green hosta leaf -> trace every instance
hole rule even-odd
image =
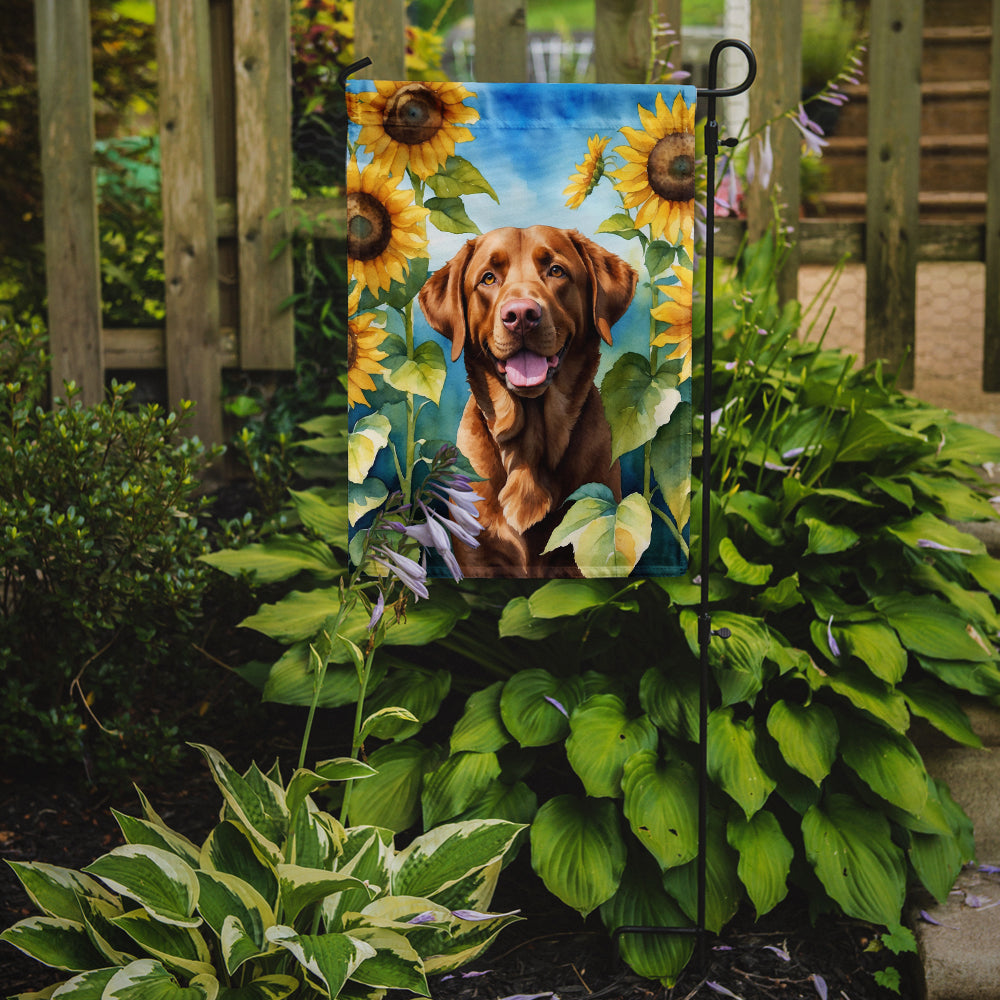
[[[369,756],[369,762],[377,771],[376,775],[353,788],[350,801],[350,817],[352,825],[369,825],[401,832],[414,824],[420,816],[420,796],[425,772],[435,767],[438,759],[435,752],[414,741],[406,741],[381,747]]]
[[[426,184],[441,198],[452,198],[467,194],[485,193],[499,203],[496,193],[480,172],[472,163],[460,156],[451,155],[439,170],[427,178]]]
[[[529,669],[517,673],[505,683],[500,700],[501,718],[508,732],[524,747],[548,745],[564,738],[569,730],[569,716],[584,696],[582,681],[576,677],[560,679],[541,669]]]
[[[817,787],[830,772],[835,761],[839,737],[839,732],[835,716],[828,707],[817,702],[801,705],[783,700],[777,700],[772,707],[767,717],[767,729],[778,744],[783,758],[791,767],[810,778]]]
[[[807,673],[807,679],[814,688],[826,687],[849,701],[856,707],[868,712],[899,732],[905,732],[909,724],[909,715],[901,693],[871,675],[869,671],[845,667],[827,675],[822,675],[817,668],[811,667]]]
[[[915,486],[919,492],[939,506],[944,516],[953,521],[993,520],[996,514],[988,499],[952,476],[927,476],[912,472],[907,475],[907,480]]]
[[[436,770],[426,776],[421,799],[425,829],[456,817],[471,805],[500,774],[500,767],[495,752],[461,752],[451,756]]]
[[[279,785],[263,777],[256,784],[238,774],[218,752],[208,746],[193,744],[206,758],[212,771],[214,779],[228,806],[249,832],[269,860],[276,863],[280,856],[278,845],[282,842],[287,831],[288,815],[284,791]]]
[[[509,601],[504,608],[499,622],[498,633],[501,638],[514,637],[536,640],[544,638],[557,632],[565,626],[557,620],[545,620],[534,617],[531,612],[528,597],[518,597]]]
[[[622,771],[626,761],[637,750],[655,750],[658,740],[657,728],[647,715],[631,720],[626,714],[624,701],[613,695],[593,695],[574,710],[570,720],[571,733],[566,742],[567,761],[581,780],[588,796],[616,798],[621,796]]]
[[[486,787],[479,796],[458,818],[462,820],[496,818],[515,823],[529,825],[538,811],[537,795],[523,782],[519,781],[510,785],[501,780],[496,780]]]
[[[160,960],[169,968],[179,970],[188,975],[211,975],[214,969],[206,941],[196,929],[162,923],[140,908],[113,918],[112,923],[126,934],[149,954]]]
[[[49,917],[59,917],[78,922],[84,917],[78,897],[89,896],[112,903],[116,900],[97,880],[74,870],[38,862],[7,861],[9,865],[36,907]]]
[[[785,540],[779,505],[770,497],[742,489],[725,499],[725,508],[727,516],[738,518],[746,523],[756,535],[772,547],[780,547]]]
[[[932,779],[929,784],[929,800],[940,810],[944,820],[945,832],[913,832],[910,839],[909,858],[922,883],[941,904],[945,902],[963,865],[974,858],[975,846],[972,835],[972,825],[965,813],[952,799],[946,787]]]
[[[475,693],[468,698],[463,715],[454,726],[450,742],[450,749],[453,754],[462,751],[473,751],[482,753],[495,752],[510,742],[511,738],[503,724],[500,709],[500,697],[504,682],[499,681]]]
[[[605,927],[612,933],[620,927],[687,927],[690,922],[678,905],[663,889],[654,866],[640,857],[630,858],[617,892],[600,907],[600,914]],[[694,935],[670,934],[626,933],[619,938],[620,955],[638,975],[657,980],[670,988],[690,960],[694,947]]]
[[[874,598],[874,604],[897,632],[904,646],[918,654],[944,660],[965,660],[980,662],[996,659],[996,653],[974,627],[948,605],[934,597],[918,595],[885,595]]]
[[[355,424],[348,438],[348,478],[350,482],[359,485],[365,482],[378,454],[388,443],[392,427],[388,418],[382,414],[376,413],[360,418]]]
[[[200,868],[208,872],[219,872],[232,875],[249,884],[273,907],[277,905],[277,877],[273,867],[259,847],[254,842],[244,825],[229,821],[224,821],[216,826],[202,846],[200,862]]]
[[[290,814],[296,813],[309,795],[333,781],[357,780],[373,777],[377,772],[372,766],[348,756],[319,762],[313,770],[302,768],[296,770],[289,782],[285,796],[286,806]]]
[[[390,859],[393,852],[392,831],[380,828],[355,826],[348,831],[337,866],[341,874],[350,875],[364,882],[377,891],[387,890],[390,880]],[[347,889],[335,895],[326,897],[321,905],[326,930],[346,930],[343,917],[349,913],[357,913],[371,904],[371,892],[366,889]]]
[[[262,700],[281,704],[311,706],[315,695],[316,676],[308,642],[299,642],[289,647],[271,667],[263,686]],[[336,664],[330,664],[326,671],[318,694],[317,707],[334,708],[358,701],[359,681],[354,667],[342,667]],[[370,686],[377,685],[385,676],[385,657],[376,659],[369,682]]]
[[[372,946],[375,950],[375,955],[365,960],[351,975],[351,979],[371,987],[406,990],[421,996],[430,996],[421,957],[403,935],[387,928],[360,926],[351,930],[351,936]]]
[[[857,543],[860,536],[850,526],[830,524],[815,518],[806,517],[804,521],[808,528],[808,542],[805,554],[822,555],[831,555],[845,551]]]
[[[1000,560],[988,555],[980,555],[964,560],[965,567],[980,586],[995,597],[1000,597]]]
[[[85,871],[98,877],[113,891],[136,901],[154,918],[168,924],[184,927],[196,927],[202,920],[195,914],[199,893],[198,879],[191,866],[171,852],[142,844],[128,844],[114,849],[88,866]]]
[[[907,654],[893,630],[877,622],[858,622],[833,627],[833,633],[842,651],[854,656],[863,661],[871,671],[873,675],[891,685],[897,684],[905,674],[907,662]]]
[[[640,493],[632,493],[616,505],[610,490],[606,485],[579,489],[570,499],[578,497],[585,491],[598,494],[577,499],[560,524],[552,533],[543,552],[548,552],[567,544],[572,545],[577,566],[584,577],[624,577],[629,575],[651,542],[652,516],[648,503]]]
[[[925,719],[950,738],[963,745],[978,748],[982,746],[982,740],[974,730],[968,716],[951,691],[936,682],[929,680],[915,680],[902,684],[900,689],[911,712]]]
[[[918,815],[922,812],[927,798],[927,775],[920,756],[909,739],[901,734],[879,727],[856,718],[851,720],[849,736],[841,741],[840,752],[845,762],[874,792],[904,811]]]
[[[577,615],[594,608],[601,607],[608,603],[618,591],[618,586],[609,581],[597,580],[554,579],[547,582],[533,592],[527,600],[532,615],[537,618],[546,619]]]
[[[302,640],[312,640],[328,620],[336,616],[340,608],[340,595],[338,587],[328,587],[305,592],[293,591],[276,603],[262,605],[256,614],[242,620],[240,626],[254,629],[283,643],[290,643]]]
[[[986,551],[984,543],[975,537],[953,526],[931,514],[925,512],[907,521],[888,526],[886,530],[914,549],[928,548],[927,543],[972,555],[983,555]]]
[[[749,562],[741,556],[734,543],[727,536],[719,541],[719,555],[727,569],[727,576],[736,582],[750,586],[762,586],[767,583],[774,568],[771,564],[754,564]]]
[[[643,675],[640,682],[639,695],[640,705],[657,726],[676,739],[694,741],[698,740],[699,724],[699,700],[700,690],[698,674],[689,666],[678,663],[671,666],[669,672],[657,667],[651,667]]]
[[[606,416],[612,432],[612,460],[652,441],[660,427],[669,421],[674,410],[683,399],[677,386],[679,376],[662,368],[653,375],[648,359],[634,352],[621,355],[601,383],[601,394]]]
[[[926,438],[917,432],[911,431],[882,417],[871,411],[861,411],[855,416],[842,440],[836,458],[837,462],[866,461],[878,458],[891,448],[918,445],[926,443]]]
[[[382,363],[390,370],[384,376],[384,380],[395,389],[430,399],[435,404],[439,403],[446,376],[447,367],[442,347],[435,341],[426,341],[416,346],[412,359],[401,356],[392,356],[385,358]]]
[[[773,586],[766,589],[755,597],[757,607],[763,612],[780,613],[805,602],[800,590],[799,574],[797,572],[784,578]]]
[[[433,899],[461,880],[500,861],[513,844],[522,826],[499,820],[476,820],[442,825],[419,836],[395,857],[392,878],[392,893],[419,896]]]
[[[439,943],[426,957],[424,963],[425,972],[438,974],[451,971],[468,964],[484,952],[503,928],[521,919],[516,912],[494,915],[487,919],[466,920],[454,918],[449,932],[439,932]],[[456,908],[456,913],[464,912]]]
[[[738,803],[748,818],[758,811],[776,786],[776,782],[766,773],[757,761],[756,750],[757,737],[753,717],[740,722],[733,718],[733,708],[713,709],[708,718],[708,772],[713,781]]]
[[[827,892],[841,907],[848,916],[887,926],[898,924],[905,895],[905,867],[902,852],[892,841],[889,824],[884,815],[843,794],[832,794],[822,803],[810,808],[803,819],[802,828],[807,858]]]
[[[325,542],[346,549],[348,528],[345,508],[342,503],[333,503],[318,490],[297,491],[289,488],[289,494],[294,508],[303,524]]]
[[[0,940],[7,942],[38,961],[50,967],[75,972],[104,966],[106,962],[102,956],[94,947],[83,923],[63,918],[40,916],[34,916],[20,921],[0,933]]]
[[[470,219],[460,198],[428,198],[423,206],[430,210],[429,222],[441,231],[458,234],[469,233],[479,235],[481,231],[477,225]]]
[[[248,575],[257,584],[267,584],[289,579],[299,573],[308,573],[321,580],[329,580],[339,575],[342,570],[326,542],[311,541],[301,537],[275,535],[260,543],[253,543],[236,550],[224,550],[200,556],[201,560],[232,576]]]
[[[770,811],[762,810],[749,819],[737,817],[727,825],[728,844],[740,853],[737,872],[755,908],[758,919],[779,903],[788,894],[787,880],[795,850],[784,834],[775,816]]]
[[[419,730],[421,723],[420,719],[407,709],[393,706],[379,709],[366,717],[359,732],[360,739],[365,740],[370,736],[374,736],[379,739],[391,739],[398,735],[408,736]]]
[[[958,661],[938,660],[930,657],[918,656],[917,659],[923,670],[950,686],[976,695],[989,696],[1000,695],[1000,670],[993,663],[975,663],[967,661]]]
[[[677,760],[660,760],[653,748],[633,754],[625,763],[622,784],[624,795],[623,810],[634,834],[664,870],[686,863],[696,856],[698,850],[697,781],[689,765]]]
[[[714,636],[709,644],[708,659],[723,694],[723,704],[729,705],[744,701],[752,701],[763,684],[764,662],[771,648],[770,634],[760,619],[729,612],[717,612],[712,615],[713,632],[726,627],[731,633],[729,637]],[[680,621],[693,656],[700,656],[698,633],[698,617],[693,611],[683,610],[680,616]]]
[[[626,847],[621,835],[616,804],[606,799],[581,799],[567,794],[548,799],[540,808],[532,825],[530,837],[532,866],[551,893],[585,916],[617,892],[626,863]]]
[[[130,964],[124,968],[116,971],[105,987],[101,1000],[216,1000],[219,994],[219,983],[211,974],[201,974],[192,979],[187,987],[180,986],[175,978],[157,960],[141,959]]]
[[[744,895],[743,887],[737,875],[737,857],[726,841],[726,828],[722,815],[713,811],[709,816],[707,829],[706,868],[705,926],[714,933],[719,933],[724,925],[733,917]],[[663,872],[663,884],[666,890],[679,904],[686,915],[692,920],[697,920],[698,902],[698,859]]]
[[[370,945],[347,934],[333,933],[318,935],[299,935],[289,926],[278,925],[268,929],[267,936],[270,942],[289,951],[309,974],[311,979],[322,985],[330,996],[338,996],[344,985],[363,961],[375,957],[377,951]]]
[[[331,895],[350,889],[365,889],[362,881],[340,872],[317,870],[296,865],[281,864],[277,866],[281,896],[283,917],[294,922],[304,908],[322,900]]]
[[[384,482],[376,477],[367,477],[362,484],[348,483],[348,505],[347,509],[349,525],[353,526],[367,514],[381,506],[388,496],[389,492]]]

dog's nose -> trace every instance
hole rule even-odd
[[[511,332],[523,335],[537,326],[541,318],[541,307],[535,300],[528,298],[519,298],[510,300],[504,304],[501,313],[501,320],[505,328]]]

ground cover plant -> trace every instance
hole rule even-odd
[[[778,306],[773,278],[784,248],[771,236],[747,248],[716,290],[714,460],[711,475],[710,591],[714,628],[728,627],[732,638],[712,641],[708,763],[712,789],[708,843],[708,928],[719,932],[745,902],[763,916],[795,888],[808,894],[814,915],[830,910],[879,925],[898,949],[911,944],[900,914],[908,885],[918,882],[942,899],[973,850],[970,824],[945,787],[929,778],[908,734],[912,717],[921,716],[960,744],[978,745],[957,695],[1000,695],[997,649],[1000,563],[951,522],[995,517],[979,486],[975,465],[1000,459],[1000,441],[900,393],[878,363],[857,369],[848,357],[807,340],[799,305]],[[399,706],[414,718],[395,717],[364,747],[378,774],[356,788],[350,804],[351,820],[402,830],[485,816],[530,823],[531,863],[553,895],[583,915],[598,911],[608,929],[636,923],[690,924],[695,918],[698,580],[677,578],[645,581],[559,580],[536,587],[516,583],[438,584],[433,600],[409,604],[367,689],[367,707]],[[288,594],[244,623],[289,645],[284,658],[249,670],[271,700],[350,706],[358,689],[349,644],[333,641],[328,672],[317,687],[306,650],[338,602],[334,564],[345,565],[344,540],[321,539],[330,558],[325,578],[300,557],[278,565],[296,543],[294,533],[228,556],[228,567],[290,581]],[[626,961],[640,974],[672,983],[690,958],[690,939],[628,937],[621,944]],[[432,722],[453,690],[468,696],[444,734]],[[327,453],[348,448],[343,428],[329,424],[312,446]],[[703,532],[696,512],[692,532],[692,565],[699,565]]]

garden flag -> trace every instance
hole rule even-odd
[[[351,81],[348,90],[349,524],[358,533],[396,490],[406,493],[444,445],[454,444],[477,496],[478,546],[454,540],[456,560],[467,577],[676,576],[687,568],[690,506],[693,231],[695,214],[695,88],[672,86]]]

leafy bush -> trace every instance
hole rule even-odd
[[[114,813],[127,841],[79,872],[46,864],[15,862],[10,865],[43,915],[25,919],[4,931],[0,938],[55,969],[78,974],[59,987],[59,996],[102,997],[177,996],[242,1000],[318,997],[377,998],[396,988],[429,997],[426,974],[450,971],[474,959],[517,914],[487,913],[502,862],[522,828],[502,821],[448,824],[397,850],[390,831],[368,826],[347,828],[318,808],[310,796],[329,782],[368,779],[373,769],[351,758],[340,758],[297,770],[285,786],[276,767],[265,773],[254,765],[242,775],[210,747],[201,747],[225,803],[220,820],[200,847],[166,825],[140,793],[144,819]]]
[[[185,435],[187,404],[178,415],[150,406],[130,410],[130,386],[113,385],[105,403],[83,407],[74,386],[67,385],[67,398],[47,410],[38,405],[45,393],[45,358],[40,352],[41,325],[0,323],[2,390],[0,402],[0,576],[0,668],[4,675],[0,732],[5,758],[62,764],[80,759],[106,774],[152,754],[175,753],[176,735],[166,717],[157,715],[153,677],[164,683],[191,664],[187,640],[196,625],[208,574],[196,558],[207,550],[206,533],[197,520],[205,502],[195,499],[197,476],[210,456],[200,442]],[[145,705],[133,704],[142,691],[148,696]]]
[[[835,908],[908,937],[899,920],[907,884],[918,882],[943,899],[973,848],[970,823],[944,786],[929,777],[908,733],[912,718],[919,715],[961,745],[979,745],[956,696],[999,696],[1000,562],[952,522],[996,517],[977,476],[977,464],[1000,459],[1000,440],[898,392],[877,363],[855,370],[852,358],[795,337],[804,322],[798,303],[779,308],[773,278],[783,250],[769,238],[745,250],[732,274],[716,288],[715,385],[710,545],[712,625],[732,632],[710,643],[708,927],[717,932],[746,901],[763,915],[796,886],[807,893],[816,912]],[[538,587],[496,581],[440,590],[386,635],[397,656],[369,686],[368,703],[403,707],[418,719],[384,733],[367,758],[380,773],[354,790],[351,819],[396,829],[490,816],[531,823],[532,864],[552,892],[583,915],[598,909],[608,929],[637,924],[685,925],[696,920],[697,797],[700,587],[695,579],[555,580]],[[331,534],[308,543],[288,532],[241,556],[269,581],[288,579],[295,590],[244,622],[290,645],[281,661],[256,673],[266,698],[304,705],[313,694],[308,640],[336,610],[343,539]],[[683,936],[625,936],[621,950],[636,972],[670,982],[685,965],[693,944]],[[442,750],[417,734],[437,713],[452,684],[472,691]],[[337,649],[321,694],[327,705],[349,704],[358,689],[348,654]],[[700,495],[694,497],[692,565],[701,559]],[[323,439],[329,454],[342,431],[330,423]],[[407,645],[436,641],[425,662]],[[439,669],[443,649],[451,670]]]

